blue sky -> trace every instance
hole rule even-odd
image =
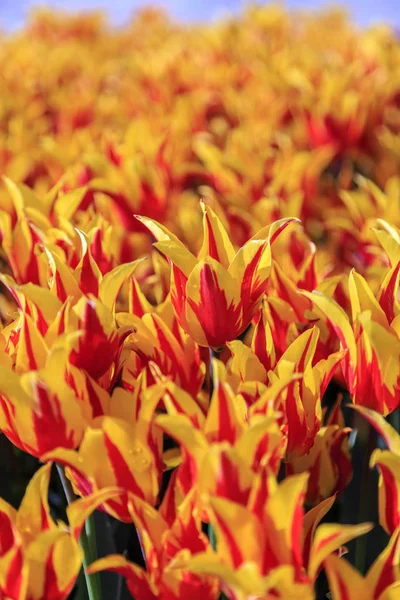
[[[38,4],[54,6],[64,9],[77,10],[99,8],[107,10],[114,23],[123,23],[136,7],[148,4],[154,4],[166,7],[172,15],[182,20],[201,19],[212,19],[226,11],[236,11],[245,3],[241,0],[161,0],[155,1],[135,0],[84,0],[0,0],[0,27],[10,29],[20,27],[31,7]],[[341,2],[351,13],[358,24],[365,25],[377,21],[386,21],[397,27],[400,27],[400,19],[399,0],[349,0]],[[322,0],[286,0],[285,4],[290,8],[300,8],[317,9],[333,3],[332,1]]]

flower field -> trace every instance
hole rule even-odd
[[[0,537],[0,598],[6,600],[324,600],[397,600],[400,596],[400,41],[395,31],[383,25],[360,31],[338,10],[318,14],[289,14],[279,6],[249,7],[240,15],[209,24],[183,26],[155,9],[144,9],[122,28],[111,27],[100,14],[67,15],[38,10],[21,31],[0,35],[0,450],[1,464]]]

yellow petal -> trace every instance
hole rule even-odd
[[[99,292],[99,298],[110,311],[114,311],[117,297],[123,285],[130,277],[138,265],[143,259],[138,259],[138,260],[120,265],[116,267],[105,275],[100,285]]]
[[[203,226],[204,236],[202,246],[198,256],[199,260],[205,260],[208,256],[218,261],[224,268],[228,268],[235,254],[235,251],[226,231],[217,215],[210,207],[201,202],[201,206],[203,213]]]
[[[352,318],[354,323],[361,312],[367,310],[371,311],[371,318],[384,327],[388,327],[388,322],[385,314],[367,283],[365,279],[353,269],[350,273],[349,278],[349,291],[352,309]]]
[[[308,574],[312,581],[318,573],[320,565],[334,552],[349,541],[367,533],[373,528],[373,524],[367,523],[356,525],[328,524],[324,524],[319,526],[316,532],[312,546],[309,565]]]
[[[346,597],[346,600],[373,600],[373,597],[365,579],[360,574],[348,561],[335,555],[330,555],[324,562],[325,571],[327,575],[332,596],[332,600],[342,600]]]

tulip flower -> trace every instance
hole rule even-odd
[[[293,381],[288,385],[287,389],[280,397],[275,407],[276,411],[282,410],[283,416],[283,428],[287,437],[287,453],[289,459],[306,454],[314,443],[314,439],[319,429],[322,415],[321,406],[321,400],[328,384],[337,366],[344,356],[343,352],[332,353],[327,359],[313,364],[316,352],[319,335],[318,329],[314,328],[304,332],[290,345],[271,371],[267,372],[264,365],[268,368],[276,353],[271,337],[269,326],[261,318],[253,334],[251,350],[238,341],[228,344],[233,356],[230,367],[231,373],[242,381],[257,380],[261,379],[262,383],[285,379],[292,373]],[[257,403],[249,409],[254,414],[258,413]]]
[[[349,540],[370,530],[368,523],[355,526],[323,525],[316,527],[326,508],[322,508],[313,518],[315,527],[312,536],[311,546],[304,546],[308,553],[303,555],[302,546],[307,537],[303,538],[302,527],[305,520],[302,506],[307,483],[307,475],[290,476],[278,486],[270,482],[267,487],[258,476],[253,484],[253,489],[246,506],[221,498],[209,498],[210,517],[216,532],[216,552],[214,556],[204,553],[181,562],[179,566],[185,565],[191,572],[216,576],[221,580],[223,591],[233,600],[241,600],[250,596],[268,597],[268,595],[284,598],[289,596],[313,598],[312,586],[323,562]],[[309,531],[310,522],[305,531]]]
[[[281,382],[266,392],[265,397],[260,396],[260,404],[264,403],[264,413],[260,412],[254,419],[249,419],[244,399],[235,395],[226,380],[226,373],[222,363],[214,359],[214,391],[206,417],[199,404],[177,388],[169,385],[163,398],[168,414],[158,416],[156,422],[163,431],[172,437],[180,444],[182,460],[178,470],[176,483],[184,495],[193,487],[197,485],[199,497],[205,492],[235,498],[248,496],[254,473],[267,468],[274,472],[278,470],[281,456],[284,451],[283,437],[276,422],[274,411],[268,409],[287,382]],[[224,477],[225,471],[230,473],[229,481],[234,481],[238,484],[230,486]]]
[[[379,484],[379,522],[388,534],[392,535],[400,525],[400,435],[380,414],[376,412],[361,406],[354,406],[355,409],[362,414],[379,433],[383,438],[387,446],[387,450],[375,449],[370,457],[370,468],[377,467],[380,473]]]
[[[391,27],[355,28],[339,10],[294,19],[283,7],[254,6],[225,21],[185,28],[158,10],[145,9],[116,31],[98,14],[66,16],[49,10],[37,11],[17,34],[0,35],[0,431],[15,448],[46,464],[34,475],[18,510],[0,500],[0,597],[9,600],[65,600],[71,595],[83,560],[79,530],[94,508],[135,528],[144,564],[135,564],[132,553],[93,558],[92,573],[109,569],[122,576],[135,600],[314,599],[326,572],[333,600],[393,600],[400,596],[400,437],[386,419],[400,404],[400,179],[399,174],[400,52],[397,32]],[[352,526],[328,522],[341,511],[331,509],[352,478],[352,459],[345,411],[330,402],[338,389],[379,433],[380,444],[367,459],[379,475],[379,522],[389,541],[366,574],[360,574],[342,556],[348,541],[370,530],[369,523]],[[68,505],[66,523],[55,521],[49,509],[48,486],[52,461],[56,462],[80,499]]]
[[[5,435],[18,447],[34,456],[41,457],[47,452],[58,447],[75,448],[80,444],[87,421],[85,417],[84,407],[79,399],[65,383],[46,370],[40,371],[32,371],[21,376],[3,366],[0,370],[0,426]]]
[[[205,367],[201,360],[198,346],[182,329],[173,317],[167,321],[156,314],[144,314],[141,319],[134,315],[126,313],[118,313],[117,318],[118,323],[126,328],[131,327],[135,331],[129,336],[125,349],[131,349],[137,359],[137,365],[134,364],[134,358],[128,359],[124,366],[125,371],[129,371],[131,376],[137,377],[143,369],[147,369],[149,385],[151,382],[151,370],[148,364],[153,363],[159,367],[163,375],[168,376],[181,387],[195,396],[200,391],[204,378]]]
[[[399,589],[399,579],[400,575],[398,558],[400,550],[400,530],[398,527],[394,532],[390,540],[388,545],[381,553],[370,568],[365,578],[364,578],[344,559],[333,556],[327,557],[324,563],[325,568],[334,600],[343,600],[347,598],[351,600],[362,597],[368,600],[391,600],[397,597]]]
[[[133,327],[116,328],[111,312],[100,303],[92,299],[82,299],[74,306],[74,312],[79,316],[75,332],[67,335],[66,342],[69,362],[74,366],[83,370],[95,380],[99,380],[112,368],[113,363],[117,363],[122,349],[122,345],[126,337],[133,331]],[[114,365],[114,368],[118,371],[118,365]]]
[[[311,294],[302,292],[314,302],[319,314],[323,313],[324,317],[330,321],[338,336],[342,347],[348,351],[342,363],[343,374],[352,397],[355,403],[375,410],[385,415],[396,409],[400,401],[399,391],[400,381],[400,363],[397,359],[400,355],[400,343],[393,316],[398,284],[398,270],[397,266],[389,271],[380,288],[377,300],[365,279],[354,271],[349,275],[349,284],[352,313],[351,321],[337,303],[326,295],[314,292]]]
[[[119,492],[116,488],[103,491],[72,503],[67,509],[69,526],[61,522],[56,523],[51,516],[47,495],[50,477],[51,464],[47,464],[38,470],[27,487],[24,497],[18,511],[0,499],[0,518],[2,525],[0,533],[0,593],[11,600],[39,600],[43,598],[52,598],[56,600],[64,600],[69,596],[81,568],[82,558],[82,551],[78,543],[79,536],[86,519],[98,505]]]
[[[154,430],[152,416],[160,398],[157,390],[149,395],[142,405],[138,401],[137,412],[138,417],[129,422],[127,418],[129,394],[120,388],[114,395],[114,402],[120,405],[118,416],[98,417],[86,428],[79,450],[75,451],[60,447],[52,450],[43,457],[44,460],[54,460],[67,467],[67,473],[71,480],[75,491],[82,497],[109,487],[118,487],[122,490],[117,498],[113,498],[102,507],[106,512],[124,521],[131,522],[131,516],[128,509],[127,494],[132,493],[154,505],[157,499],[162,468],[162,440],[160,432]]]
[[[303,457],[291,460],[287,467],[288,474],[306,472],[310,474],[306,498],[306,504],[311,505],[317,504],[335,492],[340,493],[344,491],[352,477],[352,471],[351,460],[349,452],[348,435],[351,430],[347,428],[341,428],[336,425],[329,425],[320,429],[316,435],[314,444],[308,454]]]
[[[218,217],[208,206],[202,205],[204,234],[203,245],[197,258],[172,234],[160,224],[144,217],[138,217],[158,240],[155,246],[171,263],[171,299],[177,319],[183,328],[199,345],[217,348],[236,338],[246,329],[259,307],[266,288],[271,265],[271,255],[270,246],[293,219],[284,220],[276,223],[258,233],[236,253],[227,233]]]
[[[4,282],[17,300],[21,315],[2,333],[7,340],[6,350],[13,361],[16,371],[23,372],[44,368],[56,349],[65,346],[65,361],[83,371],[95,381],[101,381],[105,388],[110,387],[113,380],[118,377],[121,365],[121,352],[125,338],[133,331],[132,327],[123,327],[117,328],[113,314],[118,293],[126,278],[130,276],[136,265],[122,265],[122,268],[107,274],[100,284],[99,293],[101,300],[92,295],[80,297],[73,302],[71,295],[64,304],[48,290],[29,284],[19,286],[11,277],[3,277]]]
[[[153,508],[137,497],[131,497],[129,507],[140,538],[143,542],[143,551],[147,566],[146,570],[118,555],[111,555],[92,564],[90,568],[90,573],[106,570],[114,571],[126,578],[127,585],[133,597],[146,598],[153,600],[160,597],[167,597],[173,600],[178,600],[184,597],[189,597],[195,600],[217,600],[219,593],[219,585],[215,577],[209,576],[200,576],[191,573],[184,569],[174,569],[172,565],[182,557],[188,558],[202,552],[209,552],[211,548],[208,539],[201,530],[201,522],[193,502],[193,494],[189,494],[185,500],[174,522],[169,526],[159,513]]]
[[[1,212],[0,228],[3,248],[8,260],[12,273],[19,283],[32,283],[39,284],[41,280],[41,274],[42,270],[38,258],[35,253],[35,246],[43,241],[37,230],[27,218],[24,212],[24,197],[28,194],[29,190],[22,192],[15,183],[7,178],[3,179],[13,202],[13,216],[6,212]]]

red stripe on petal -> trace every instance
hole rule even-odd
[[[392,534],[400,523],[400,500],[398,492],[398,484],[391,470],[385,464],[378,463],[379,469],[382,475],[385,492],[385,518],[388,530]]]
[[[227,441],[233,446],[237,438],[236,432],[236,428],[231,416],[232,409],[227,391],[224,386],[220,384],[217,389],[218,411],[218,430],[215,441]]]
[[[30,335],[29,326],[26,318],[24,318],[22,327],[23,333],[23,338],[25,341],[25,347],[26,353],[28,357],[28,364],[29,370],[37,370],[38,366],[35,359],[32,343]]]
[[[35,455],[40,456],[58,447],[69,448],[73,449],[75,447],[74,440],[74,431],[67,431],[67,424],[61,410],[60,401],[58,397],[50,392],[42,382],[38,381],[35,386],[35,399],[38,405],[32,415],[33,429],[35,434],[37,447]]]
[[[382,593],[392,584],[396,582],[398,577],[398,555],[399,551],[400,529],[394,536],[389,543],[391,546],[389,553],[382,568],[380,576],[373,591],[373,598],[379,598]]]
[[[218,250],[217,244],[215,239],[212,227],[210,221],[209,216],[206,212],[205,216],[205,220],[208,232],[208,253],[210,257],[218,261],[219,262],[221,262],[221,259],[219,255]]]
[[[209,264],[204,264],[200,276],[200,303],[198,306],[192,299],[188,298],[188,301],[196,316],[203,330],[208,343],[212,347],[218,347],[223,345],[228,341],[235,339],[243,329],[243,323],[241,319],[241,306],[235,306],[233,302],[228,303],[225,293],[220,287],[217,275],[210,266]]]
[[[94,271],[91,263],[89,251],[87,251],[84,256],[82,262],[82,267],[81,271],[80,276],[79,286],[83,293],[86,294],[92,293],[96,298],[98,296],[99,286],[99,281]]]
[[[216,488],[215,496],[226,498],[244,506],[246,506],[250,492],[249,488],[243,489],[240,481],[239,470],[240,466],[233,464],[228,455],[224,451],[220,455],[220,463],[217,475]]]
[[[303,562],[302,557],[302,531],[304,515],[303,502],[304,502],[305,494],[303,493],[298,496],[296,507],[293,516],[291,531],[291,541],[292,561],[295,571],[295,575],[298,580],[301,579],[303,569],[302,566]]]
[[[110,460],[115,477],[117,486],[123,489],[131,492],[139,497],[139,498],[144,499],[144,495],[143,491],[137,482],[121,453],[117,447],[109,437],[108,435],[104,434],[104,441],[107,454]]]
[[[56,292],[56,294],[60,301],[64,303],[67,299],[68,295],[62,282],[62,280],[60,275],[57,270],[54,276],[54,277]]]
[[[46,598],[50,599],[50,598],[54,599],[65,596],[62,594],[62,590],[59,589],[58,584],[57,577],[54,569],[53,560],[53,548],[52,548],[46,561],[45,570],[45,580],[44,589]]]
[[[261,280],[257,275],[257,269],[261,259],[262,255],[266,248],[267,242],[262,246],[260,246],[251,261],[246,267],[243,276],[241,287],[241,298],[247,318],[251,318],[254,313],[255,307],[261,296],[265,293],[267,286],[267,279]]]
[[[177,317],[181,320],[183,327],[185,323],[186,294],[186,286],[188,278],[184,274],[175,264],[172,264],[172,271],[174,286],[171,287],[171,301]]]
[[[337,577],[337,582],[340,592],[340,600],[351,600],[351,595],[345,583],[341,577]]]
[[[9,550],[13,547],[16,542],[14,534],[14,530],[12,524],[8,515],[4,512],[0,510],[0,533],[1,531],[0,540],[0,556],[2,556]]]
[[[21,549],[18,549],[16,553],[12,559],[9,565],[9,569],[6,578],[4,589],[0,590],[0,594],[4,590],[5,597],[16,598],[20,598],[23,580],[23,555]]]
[[[225,541],[229,549],[229,554],[233,564],[234,568],[238,568],[243,562],[243,557],[241,551],[234,534],[222,518],[216,515],[216,519],[218,523],[218,526],[222,533]]]
[[[271,246],[286,228],[289,224],[293,222],[293,220],[287,220],[279,226],[270,238],[270,244]]]
[[[399,262],[393,272],[388,283],[380,296],[379,303],[386,315],[389,323],[396,317],[394,310],[395,303],[395,299],[397,296],[397,280],[400,268],[400,262]]]

